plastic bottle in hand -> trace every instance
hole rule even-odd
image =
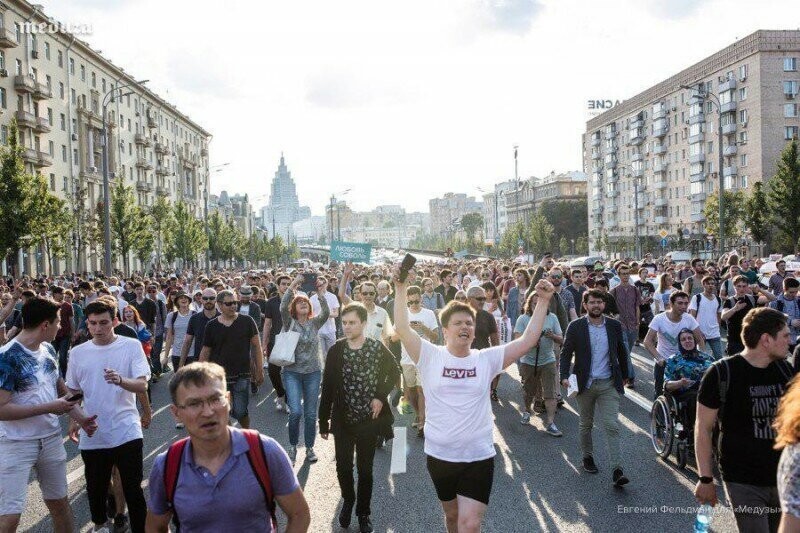
[[[694,525],[694,533],[705,533],[709,531],[713,513],[713,506],[706,504],[699,506]]]

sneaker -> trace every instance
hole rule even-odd
[[[612,478],[615,487],[621,487],[629,483],[629,479],[625,476],[621,468],[617,468],[613,471]]]
[[[563,399],[559,398],[557,401],[557,407],[559,408],[563,407],[564,403],[565,403]]]
[[[627,381],[626,379],[625,387],[629,389],[635,389],[634,379],[629,379]]]
[[[252,395],[256,395],[258,392],[258,385],[256,385],[256,383],[251,381],[250,386]]]
[[[115,533],[124,533],[127,529],[127,523],[128,517],[124,514],[119,514],[114,517],[113,521],[113,525]]]
[[[583,457],[583,468],[586,472],[594,474],[598,473],[598,469],[591,455]]]
[[[285,404],[283,399],[281,398],[276,398],[275,403],[275,408],[276,412],[280,412],[284,410],[284,408]]]
[[[520,423],[524,425],[529,425],[530,423],[531,418],[531,414],[526,412],[522,414]]]
[[[306,460],[311,463],[315,463],[319,460],[315,453],[313,447],[310,447],[306,449]]]
[[[293,466],[296,462],[297,452],[297,446],[289,446],[287,452]]]
[[[385,438],[381,436],[378,436],[377,439],[376,448],[379,449],[383,449],[385,445]]]
[[[491,400],[496,402],[500,401],[499,400],[496,389],[492,389],[490,395]]]
[[[545,432],[552,436],[556,437],[560,437],[564,434],[556,427],[555,423],[550,423],[545,430]]]
[[[417,433],[417,437],[420,438],[424,438],[424,426],[420,425],[418,430]]]
[[[343,502],[339,515],[338,519],[340,527],[347,529],[351,523],[352,515],[354,504],[353,502]]]
[[[371,520],[369,515],[358,516],[359,526],[359,533],[372,533],[374,530],[372,525]]]
[[[176,423],[175,428],[176,429],[184,429],[185,427],[186,426],[182,423]]]

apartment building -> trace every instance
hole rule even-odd
[[[43,12],[42,7],[19,0],[8,0],[0,4],[0,142],[7,143],[11,121],[16,118],[27,171],[43,174],[48,179],[51,191],[66,201],[78,220],[89,220],[103,198],[103,137],[104,113],[107,133],[108,170],[112,180],[120,180],[133,187],[139,205],[152,206],[157,196],[164,196],[173,201],[184,200],[195,215],[202,218],[205,196],[209,189],[208,146],[211,136],[206,130],[120,67],[115,65],[75,35],[70,33]],[[89,244],[80,223],[71,237],[72,247],[66,261],[60,261],[55,271],[101,269],[103,254]],[[26,272],[44,271],[47,266],[40,250],[23,250],[20,254]]]
[[[591,178],[588,190],[590,248],[597,251],[599,239],[632,250],[634,227],[639,226],[641,236],[653,243],[662,229],[675,236],[679,230],[698,246],[707,238],[703,210],[708,194],[718,192],[719,171],[723,176],[725,190],[748,189],[757,181],[766,181],[774,174],[780,154],[788,141],[798,136],[800,108],[798,62],[800,58],[800,31],[759,30],[749,35],[590,120],[583,138],[584,168]],[[719,165],[720,142],[723,150],[723,163]],[[722,139],[717,133],[721,121]]]
[[[472,196],[468,196],[463,193],[447,193],[442,197],[429,200],[430,224],[432,235],[447,236],[452,236],[458,234],[464,236],[460,231],[460,222],[463,216],[468,213],[477,212],[483,214],[483,202],[478,201]]]
[[[582,200],[586,198],[587,184],[587,177],[584,172],[576,171],[561,173],[552,172],[548,175],[543,177],[531,177],[521,183],[519,187],[506,193],[506,204],[507,216],[510,224],[520,221],[528,221],[543,204],[550,201],[571,201]]]

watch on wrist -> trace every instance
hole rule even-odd
[[[713,483],[713,477],[705,476],[700,476],[699,479],[700,483],[704,484],[708,484]]]

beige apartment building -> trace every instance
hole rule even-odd
[[[509,224],[513,224],[519,221],[529,221],[545,202],[582,200],[586,198],[587,190],[587,177],[585,172],[571,171],[563,173],[552,172],[548,175],[543,177],[531,177],[523,182],[520,187],[506,193],[506,208]]]
[[[612,249],[633,251],[634,229],[637,225],[646,250],[660,240],[659,231],[666,230],[671,238],[681,230],[692,248],[702,248],[707,242],[703,209],[709,194],[718,190],[719,172],[723,175],[725,190],[748,189],[757,181],[766,181],[774,174],[780,154],[788,141],[798,136],[800,108],[799,85],[800,31],[759,30],[590,120],[583,138],[584,167],[589,177],[588,192],[590,247],[595,252],[601,239],[610,243]],[[718,143],[722,143],[724,157],[721,170],[718,163]],[[721,119],[722,139],[718,139],[718,126]]]
[[[0,140],[6,144],[12,118],[17,121],[27,169],[44,175],[49,180],[51,191],[67,201],[76,219],[89,220],[103,198],[103,121],[104,101],[108,134],[108,168],[113,180],[122,180],[134,189],[138,204],[151,207],[159,195],[172,201],[185,200],[197,217],[203,217],[205,196],[209,189],[208,145],[212,135],[118,66],[113,64],[77,36],[70,33],[43,12],[41,7],[19,0],[6,0],[0,7]],[[71,250],[66,261],[59,261],[54,270],[97,270],[102,266],[102,246],[92,247],[80,224],[71,239]],[[20,252],[26,273],[50,270],[40,249]],[[115,87],[117,98],[111,98]]]

